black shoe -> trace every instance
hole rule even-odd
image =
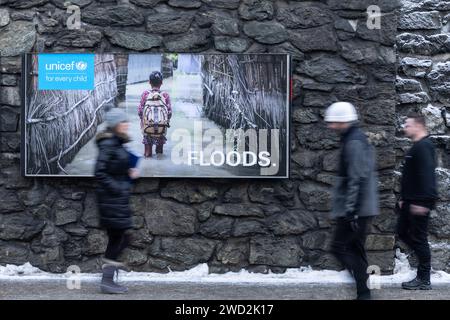
[[[420,279],[416,277],[416,278],[408,282],[403,282],[402,284],[402,288],[408,290],[430,290],[432,289],[430,281],[425,281]]]
[[[371,300],[371,292],[369,291],[365,291],[367,292],[358,293],[357,296],[356,300]]]

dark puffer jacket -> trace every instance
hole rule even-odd
[[[130,167],[129,160],[129,155],[122,144],[128,142],[128,137],[121,137],[109,131],[100,132],[96,137],[96,141],[99,149],[99,153],[95,167],[95,176],[98,182],[97,193],[97,198],[101,225],[106,228],[123,229],[132,227],[132,213],[129,205],[129,201],[132,183],[129,178],[128,171]]]

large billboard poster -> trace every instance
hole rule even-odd
[[[290,59],[288,55],[277,54],[133,54],[42,53],[24,55],[24,62],[22,132],[22,168],[25,176],[92,176],[98,152],[95,137],[106,129],[106,113],[113,108],[120,108],[128,115],[130,141],[125,146],[130,152],[142,157],[138,164],[141,177],[284,178],[289,178],[289,115],[290,93]],[[156,87],[148,80],[157,70],[162,77],[162,85]],[[156,144],[160,150],[144,157],[145,144]],[[151,104],[155,96],[160,100],[158,108]]]

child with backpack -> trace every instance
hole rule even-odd
[[[152,156],[153,145],[156,146],[155,150],[156,154],[163,154],[163,146],[167,140],[166,135],[172,113],[171,103],[170,98],[168,93],[160,90],[163,80],[162,72],[154,71],[149,75],[150,90],[146,90],[142,93],[140,103],[138,109],[138,113],[141,120],[141,128],[143,136],[143,142],[145,149],[144,156],[147,158]]]

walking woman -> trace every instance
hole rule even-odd
[[[108,243],[102,268],[101,292],[106,293],[124,293],[128,291],[126,287],[120,285],[114,282],[114,276],[118,270],[126,268],[125,264],[117,260],[119,255],[128,243],[128,237],[127,230],[132,228],[132,213],[129,205],[129,201],[133,178],[137,180],[138,176],[137,168],[130,168],[130,155],[123,145],[130,140],[127,133],[129,126],[126,114],[123,110],[116,108],[108,112],[106,116],[106,122],[107,126],[106,130],[97,134],[96,138],[96,142],[99,149],[99,153],[95,167],[95,176],[98,183],[97,192],[97,196],[100,219],[101,226],[106,229],[108,236]]]

